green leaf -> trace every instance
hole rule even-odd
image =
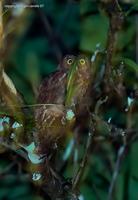
[[[131,176],[136,177],[138,180],[138,155],[137,157],[138,149],[138,142],[137,142],[133,143],[133,145],[131,147],[130,154],[131,152],[130,157],[130,168],[131,166],[130,170]]]
[[[137,73],[138,73],[138,64],[137,64],[132,60],[128,58],[125,58],[123,59],[125,64],[128,68],[129,69]]]
[[[80,49],[84,51],[89,51],[91,52],[95,50],[96,45],[100,43],[101,45],[101,47],[105,47],[107,38],[108,25],[108,21],[106,17],[105,16],[95,15],[84,19],[82,22],[82,32],[80,45]],[[98,25],[102,24],[102,27]]]
[[[128,200],[137,200],[138,198],[138,180],[136,180],[131,177],[129,180],[129,185],[128,196]]]

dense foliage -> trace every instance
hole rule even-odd
[[[138,143],[137,139],[138,133],[138,23],[138,5],[137,0],[68,0],[64,1],[58,0],[43,0],[29,1],[21,0],[17,3],[21,7],[7,7],[7,5],[15,5],[15,1],[13,2],[4,0],[3,3],[3,30],[4,38],[0,53],[0,132],[0,200],[25,200],[31,200],[56,199],[55,194],[62,188],[54,189],[52,183],[47,183],[51,176],[47,175],[47,179],[45,185],[50,184],[51,191],[41,187],[41,176],[33,163],[39,161],[34,151],[35,134],[36,129],[34,121],[34,112],[37,105],[37,98],[38,88],[42,80],[50,74],[56,71],[61,60],[65,55],[70,54],[76,55],[83,54],[91,59],[93,75],[91,90],[89,112],[90,128],[86,116],[80,115],[77,120],[76,127],[72,132],[69,130],[65,139],[61,142],[61,146],[57,151],[57,157],[51,162],[56,163],[57,176],[61,177],[65,192],[64,197],[58,199],[101,200],[138,200]],[[72,189],[72,179],[76,174],[80,177],[77,186]],[[37,4],[41,8],[27,7],[23,9],[23,5],[29,5]],[[1,71],[1,64],[6,72],[3,76]],[[8,91],[9,87],[15,95],[11,95]],[[9,84],[9,76],[12,81]],[[87,133],[92,132],[91,136]],[[79,167],[83,168],[78,171]],[[8,82],[8,86],[4,85]]]

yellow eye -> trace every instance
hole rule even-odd
[[[81,65],[84,65],[85,63],[85,59],[80,59],[79,61]]]
[[[67,60],[67,64],[70,65],[74,62],[73,61],[71,58]]]

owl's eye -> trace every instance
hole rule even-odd
[[[73,63],[73,59],[69,58],[67,61],[67,64],[70,65]]]
[[[85,63],[85,59],[80,59],[79,61],[81,65],[84,65]]]

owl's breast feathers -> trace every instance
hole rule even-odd
[[[60,71],[58,71],[52,74],[43,81],[39,88],[39,92],[38,96],[37,101],[42,104],[64,104],[65,88],[66,83],[67,79],[67,72],[64,70]]]
[[[67,76],[67,72],[64,70],[60,70],[51,75],[43,81],[41,85],[40,85],[38,97],[38,103],[40,104],[35,111],[35,116],[37,131],[38,131],[36,136],[38,145],[39,147],[39,152],[48,154],[46,153],[52,152],[50,151],[56,147],[55,143],[56,144],[59,144],[60,139],[65,137],[67,130],[71,127],[71,123],[66,123],[68,122],[66,116],[66,110],[64,104],[66,89]]]

